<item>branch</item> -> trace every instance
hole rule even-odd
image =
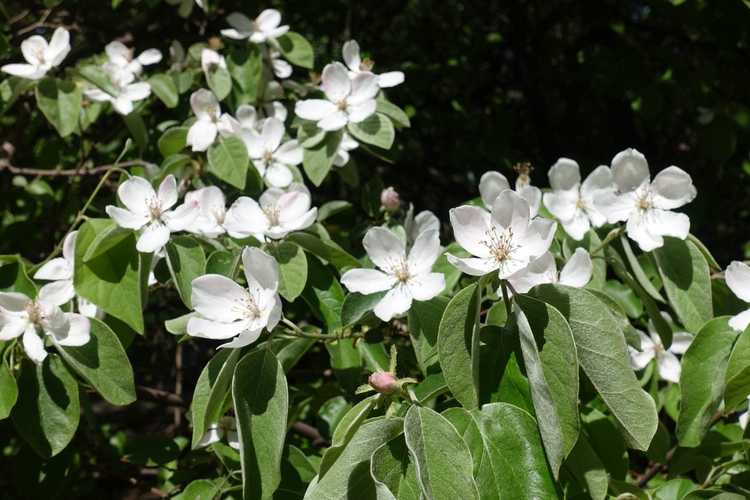
[[[295,422],[292,426],[292,430],[304,437],[305,437],[311,440],[314,447],[325,447],[329,445],[328,441],[321,435],[318,429],[310,425],[303,422]]]
[[[6,159],[0,159],[0,171],[6,170],[13,174],[29,176],[68,177],[91,175],[95,175],[117,168],[141,165],[148,166],[149,162],[138,160],[127,161],[116,164],[109,164],[88,168],[80,168],[61,170],[40,169],[14,166]]]
[[[145,386],[138,385],[136,387],[136,391],[139,397],[150,400],[167,404],[173,406],[187,408],[187,403],[179,395],[162,390]]]

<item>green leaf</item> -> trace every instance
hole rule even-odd
[[[113,223],[96,235],[91,243],[88,247],[86,252],[83,258],[84,262],[88,262],[106,253],[107,251],[116,246],[133,233],[133,230],[120,227]]]
[[[262,95],[263,89],[262,83],[263,73],[263,64],[261,52],[258,46],[254,44],[244,44],[240,46],[233,47],[226,60],[228,69],[233,78],[238,84],[244,93],[245,102],[249,103],[253,103]]]
[[[529,382],[525,375],[521,372],[522,356],[518,335],[509,328],[488,325],[481,328],[479,356],[480,357],[479,398],[480,403],[493,402],[504,402],[512,404],[533,414],[534,410]]]
[[[287,236],[287,240],[296,243],[310,253],[333,265],[340,272],[348,268],[361,267],[359,261],[332,240],[319,238],[318,236],[305,232],[296,232]]]
[[[62,357],[80,376],[91,384],[104,399],[115,405],[127,405],[136,400],[133,370],[128,357],[117,335],[103,322],[94,318],[89,318],[91,329],[89,342],[82,346],[76,347],[55,345]]]
[[[635,278],[647,294],[653,299],[664,304],[665,300],[648,277],[637,257],[635,255],[626,235],[622,235],[619,239],[629,266]]]
[[[82,94],[80,88],[70,81],[65,81],[52,78],[44,78],[37,84],[35,94],[38,107],[47,119],[55,128],[61,137],[65,137],[78,130],[81,108]]]
[[[121,320],[141,334],[144,332],[143,316],[143,300],[141,290],[141,280],[146,278],[147,267],[145,260],[151,256],[139,254],[135,248],[136,238],[132,232],[118,243],[89,261],[84,261],[84,257],[97,235],[111,227],[114,223],[108,219],[89,219],[80,227],[76,243],[74,274],[74,284],[77,294],[92,302],[109,314]]]
[[[185,148],[188,130],[188,127],[173,127],[166,130],[158,140],[158,149],[165,158],[178,153]]]
[[[0,361],[0,420],[6,419],[10,415],[11,411],[15,405],[18,397],[18,387],[15,379],[12,373],[8,367],[4,362]]]
[[[374,451],[371,458],[370,471],[374,481],[378,500],[420,500],[420,490],[416,478],[415,466],[410,462],[408,450],[403,436],[399,436],[382,445]]]
[[[355,139],[367,144],[373,145],[386,150],[391,148],[395,137],[395,132],[393,124],[389,118],[383,114],[379,113],[374,113],[363,121],[358,123],[349,123],[347,129]]]
[[[427,301],[414,301],[408,313],[409,332],[416,357],[422,372],[426,374],[439,364],[438,341],[440,322],[449,301],[447,297],[439,296]]]
[[[148,80],[151,89],[158,98],[169,108],[175,108],[178,103],[179,94],[174,80],[167,74],[160,73],[152,76]]]
[[[221,180],[241,190],[245,188],[246,181],[249,163],[249,159],[246,147],[243,141],[239,137],[233,136],[223,138],[218,142],[209,147],[207,155],[208,161],[208,171]]]
[[[417,479],[423,494],[426,498],[451,500],[457,498],[468,499],[472,498],[479,499],[480,495],[472,475],[473,469],[472,457],[468,447],[451,423],[438,413],[428,408],[414,405],[409,408],[404,421],[404,434],[409,451],[416,468]]]
[[[451,300],[446,307],[440,322],[437,341],[439,360],[446,381],[453,395],[465,408],[472,409],[478,406],[477,388],[474,383],[472,359],[472,339],[474,335],[478,335],[478,331],[479,297],[480,291],[478,285],[474,283],[459,291]]]
[[[217,65],[213,70],[208,72],[206,76],[207,82],[209,87],[219,101],[220,101],[227,97],[231,91],[232,87],[232,78],[228,70]]]
[[[743,331],[739,336],[735,344],[727,366],[726,381],[726,386],[724,398],[725,402],[725,411],[731,411],[744,401],[745,401],[750,393],[750,327]]]
[[[29,277],[26,270],[23,259],[17,255],[0,255],[0,291],[9,292],[17,292],[22,293],[30,297],[36,297],[37,292],[35,284]]]
[[[217,250],[210,254],[206,263],[206,274],[219,274],[231,278],[233,278],[238,268],[241,256],[239,251],[233,252],[225,250]]]
[[[359,384],[361,379],[362,365],[362,357],[354,342],[357,339],[349,338],[329,342],[325,345],[330,357],[330,364],[337,378],[346,391],[350,392],[354,392]]]
[[[322,140],[314,146],[304,149],[303,154],[303,167],[306,174],[310,180],[315,186],[319,186],[327,176],[333,164],[336,152],[341,141],[342,135],[340,132],[328,132]]]
[[[280,470],[282,453],[287,429],[288,395],[287,381],[282,367],[272,352],[267,349],[259,349],[250,353],[237,363],[232,384],[232,395],[236,418],[242,468],[243,494],[245,498],[271,498],[279,484],[281,476]]]
[[[374,451],[384,444],[398,436],[403,432],[404,424],[401,418],[384,418],[367,422],[358,429],[343,452],[331,467],[325,476],[318,481],[311,484],[305,496],[305,500],[324,500],[349,498],[354,491],[358,499],[367,500],[376,499],[375,485],[370,474],[369,462]]]
[[[210,427],[216,425],[223,414],[223,404],[228,392],[236,364],[239,359],[241,349],[221,349],[210,359],[203,369],[196,383],[190,410],[193,430],[191,447],[195,449],[204,435]]]
[[[559,285],[541,285],[533,289],[531,295],[553,306],[568,320],[574,339],[580,365],[620,426],[624,436],[631,446],[642,451],[647,450],[656,431],[658,421],[655,402],[640,386],[632,370],[621,324],[613,317],[606,305],[588,291]]]
[[[44,458],[48,458],[61,452],[70,442],[74,436],[79,423],[80,411],[78,383],[68,371],[58,356],[50,353],[42,364],[36,365],[28,361],[24,361],[18,383],[20,396],[12,413],[11,417],[17,432],[31,447],[35,452]]]
[[[406,128],[410,128],[410,121],[407,115],[401,108],[381,97],[383,94],[378,95],[376,111],[390,118],[395,125]]]
[[[354,435],[368,417],[376,402],[376,396],[371,396],[356,404],[341,418],[336,427],[332,437],[331,445],[325,452],[322,458],[319,469],[319,477],[322,478],[343,452],[348,444],[352,439]]]
[[[655,256],[669,302],[682,323],[688,330],[694,333],[698,332],[706,322],[713,318],[712,298],[709,266],[700,250],[690,241],[667,237],[664,242],[664,246],[654,251]]]
[[[530,383],[532,398],[543,443],[553,474],[557,477],[564,458],[571,452],[578,438],[579,431],[578,410],[578,364],[573,337],[570,328],[562,315],[553,307],[540,301],[520,295],[516,298],[513,309],[526,371]]]
[[[177,335],[183,335],[187,334],[187,325],[191,317],[196,317],[197,313],[191,312],[181,316],[164,321],[165,328],[170,334]]]
[[[323,204],[319,207],[318,212],[317,221],[321,222],[327,219],[343,212],[352,211],[353,206],[350,202],[342,200],[334,200]]]
[[[371,311],[384,296],[386,292],[379,292],[374,294],[364,295],[357,293],[351,293],[347,295],[343,302],[341,316],[342,327],[348,327],[357,323]]]
[[[220,485],[213,481],[205,479],[198,479],[190,482],[181,493],[173,497],[174,500],[207,500],[215,498],[221,491]]]
[[[188,309],[192,309],[191,301],[192,285],[193,280],[205,274],[206,264],[206,259],[204,250],[197,240],[189,236],[177,236],[171,238],[165,247],[166,251],[166,260],[172,279],[183,302]]]
[[[725,377],[732,347],[739,334],[728,325],[728,317],[718,317],[706,323],[696,336],[682,359],[682,371],[680,380],[681,402],[676,432],[680,445],[686,447],[695,447],[699,445],[711,424],[714,415],[720,406],[725,389]]]
[[[587,436],[582,433],[579,437],[570,455],[565,463],[565,467],[570,471],[583,490],[588,493],[593,500],[604,500],[607,495],[609,480],[609,475],[604,465],[592,447]]]
[[[133,111],[122,118],[131,135],[141,152],[143,152],[148,146],[148,131],[142,117],[138,111]]]
[[[314,67],[314,51],[311,45],[303,36],[298,33],[289,31],[276,39],[281,52],[288,61],[293,64],[304,68],[311,69]]]
[[[321,264],[318,259],[310,255],[306,255],[308,263],[308,278],[302,297],[316,315],[324,321],[328,330],[331,331],[341,328],[341,313],[345,294],[340,284],[328,268]]]
[[[308,268],[307,259],[304,250],[299,246],[286,240],[275,246],[271,246],[271,253],[279,264],[280,276],[279,294],[289,302],[293,302],[303,291],[307,282]]]
[[[86,65],[78,68],[78,73],[87,81],[112,96],[118,95],[118,90],[114,85],[107,74],[102,68],[101,66],[93,65]]]
[[[527,498],[558,498],[553,479],[547,464],[535,421],[529,414],[517,407],[506,403],[492,403],[483,406],[481,410],[474,410],[470,412],[480,432],[484,448],[484,455],[491,473],[481,485],[480,495],[482,499]]]

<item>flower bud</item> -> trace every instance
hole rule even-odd
[[[399,195],[392,186],[390,186],[382,190],[380,197],[381,205],[385,210],[391,212],[395,211],[399,208],[400,204],[400,199]]]
[[[399,385],[395,373],[379,371],[371,374],[368,380],[369,385],[379,393],[389,395],[399,391]]]

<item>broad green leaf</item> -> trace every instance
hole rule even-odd
[[[174,108],[177,106],[179,98],[177,87],[172,77],[166,74],[161,73],[152,76],[147,80],[154,94],[169,108]]]
[[[367,418],[376,403],[376,396],[371,396],[354,405],[339,421],[332,435],[331,445],[325,452],[322,458],[319,469],[319,477],[322,478],[342,453],[356,432]]]
[[[408,315],[409,332],[416,357],[422,372],[426,374],[439,365],[438,352],[438,335],[441,319],[450,299],[443,296],[439,296],[427,301],[414,301]]]
[[[114,96],[118,94],[118,90],[112,82],[107,74],[100,65],[85,65],[78,68],[78,73],[87,81],[110,95]]]
[[[303,36],[298,33],[289,31],[276,39],[279,48],[284,58],[293,64],[304,68],[311,69],[314,67],[314,52],[312,46]]]
[[[336,376],[346,391],[350,392],[354,392],[360,383],[361,379],[362,365],[362,357],[359,351],[355,345],[355,339],[351,338],[348,338],[329,342],[325,345],[330,357],[330,365],[333,369]]]
[[[63,359],[84,379],[90,383],[105,400],[116,405],[127,405],[136,400],[133,370],[128,357],[117,335],[103,322],[94,318],[89,318],[91,329],[89,342],[80,347],[56,346]]]
[[[82,95],[80,87],[71,82],[52,78],[44,78],[37,84],[35,93],[38,107],[47,119],[55,128],[61,137],[65,137],[78,130],[81,107]]]
[[[624,436],[631,446],[642,451],[647,450],[656,431],[658,421],[655,402],[640,386],[630,365],[629,357],[621,325],[613,316],[606,305],[588,291],[559,285],[541,285],[532,290],[531,295],[553,306],[568,320],[574,339],[580,365],[620,426]]]
[[[136,238],[132,232],[118,243],[96,257],[84,262],[84,257],[97,235],[114,224],[110,219],[89,219],[80,227],[76,242],[74,284],[77,294],[92,302],[109,314],[121,320],[141,334],[144,332],[143,316],[143,299],[141,291],[141,280],[146,278],[142,275],[147,273],[146,259],[151,256],[139,254],[135,248]]]
[[[287,240],[294,242],[310,253],[333,265],[340,272],[348,268],[361,267],[359,261],[333,241],[329,239],[322,239],[315,235],[305,232],[298,232],[288,235]]]
[[[387,442],[402,434],[404,427],[404,421],[400,418],[386,418],[369,421],[363,424],[356,432],[343,452],[331,467],[325,476],[312,484],[305,495],[305,500],[324,500],[349,498],[354,491],[358,500],[376,500],[376,494],[375,485],[370,474],[370,459],[374,451]]]
[[[297,141],[305,148],[313,148],[322,142],[326,135],[326,131],[318,128],[315,122],[304,121],[299,123],[297,130]]]
[[[15,405],[18,397],[18,389],[16,381],[7,364],[0,360],[0,420],[6,419],[10,414],[12,409]]]
[[[272,254],[278,263],[280,272],[280,277],[279,294],[291,303],[302,293],[306,285],[308,272],[307,261],[304,250],[299,246],[288,241],[284,241],[277,245],[270,248]]]
[[[248,171],[249,161],[247,149],[243,141],[239,137],[233,136],[223,138],[218,142],[209,147],[207,154],[208,164],[208,172],[214,175],[221,180],[241,190],[245,188]]]
[[[319,187],[328,174],[332,166],[335,155],[341,141],[342,135],[340,132],[328,132],[323,140],[314,146],[304,149],[303,156],[303,167],[306,174],[312,183]]]
[[[481,328],[479,356],[480,356],[479,399],[480,404],[491,402],[506,402],[519,407],[533,414],[534,410],[529,381],[521,371],[522,355],[518,336],[509,328],[488,325]]]
[[[700,487],[689,479],[677,478],[668,481],[654,490],[653,495],[653,500],[684,500],[692,491],[696,490]],[[731,500],[720,495],[712,498],[717,498],[717,500]]]
[[[437,342],[439,361],[446,381],[453,395],[465,408],[472,409],[478,406],[477,388],[474,381],[472,358],[473,350],[473,336],[478,334],[479,299],[480,291],[478,285],[474,283],[464,288],[455,295],[447,305],[440,321]]]
[[[562,315],[553,306],[529,297],[517,296],[514,306],[515,323],[519,334],[526,373],[530,383],[532,398],[543,443],[553,474],[557,477],[563,460],[573,449],[579,434],[578,407],[578,363],[573,339],[570,328]]]
[[[77,381],[68,371],[58,356],[50,353],[42,364],[36,365],[29,361],[24,362],[18,379],[19,397],[11,415],[12,420],[17,432],[31,447],[36,453],[45,458],[57,455],[70,443],[74,436],[79,423],[80,413],[79,390]]]
[[[274,496],[274,500],[289,500],[302,498],[309,484],[316,476],[316,466],[313,462],[317,457],[315,456],[309,457],[297,447],[291,445],[285,447],[285,451],[282,461],[282,474],[281,483],[278,491]]]
[[[378,96],[377,103],[377,112],[387,116],[395,125],[406,128],[410,127],[410,120],[404,111],[399,107],[382,97],[382,93]]]
[[[653,299],[664,304],[665,300],[648,277],[637,257],[634,253],[626,235],[622,235],[619,240],[622,246],[624,254],[633,275],[646,293]],[[658,250],[653,253],[658,253]]]
[[[287,381],[282,367],[272,352],[267,349],[260,349],[249,353],[237,363],[232,385],[232,395],[236,418],[242,468],[243,494],[245,498],[271,498],[280,482],[281,474],[280,469],[284,443],[287,429],[288,395]]]
[[[127,128],[139,149],[142,153],[148,147],[149,135],[146,125],[142,117],[138,111],[135,110],[122,118]]]
[[[215,498],[221,491],[220,485],[215,481],[204,479],[198,479],[190,482],[182,492],[172,498],[175,500],[209,500]]]
[[[695,236],[689,233],[687,239],[692,243],[700,250],[710,267],[715,270],[720,270],[722,269],[714,257],[704,244]]]
[[[382,445],[373,452],[370,463],[370,472],[375,485],[378,500],[420,500],[420,489],[417,483],[414,465],[410,461],[408,449],[403,434]]]
[[[218,66],[207,73],[206,77],[208,86],[215,95],[219,102],[228,96],[232,89],[232,78],[228,70],[219,66]]]
[[[347,327],[351,326],[357,323],[371,311],[384,296],[386,292],[379,292],[374,294],[364,295],[357,293],[349,293],[344,300],[342,307],[342,326]]]
[[[36,297],[37,292],[35,283],[29,277],[23,259],[17,255],[0,255],[0,291],[9,292],[17,292],[22,293],[30,297]]]
[[[629,470],[629,459],[625,442],[618,433],[614,418],[596,410],[580,415],[583,426],[583,435],[588,436],[588,441],[612,478],[625,480]]]
[[[158,149],[165,158],[180,152],[185,148],[188,130],[188,127],[173,127],[166,130],[158,140]]]
[[[693,447],[699,446],[708,429],[714,415],[720,406],[725,389],[725,377],[733,345],[739,334],[728,325],[728,317],[719,317],[707,322],[695,337],[682,360],[682,371],[680,380],[681,396],[680,414],[677,423],[676,433],[680,446]]]
[[[333,331],[341,327],[341,313],[345,295],[344,291],[338,281],[327,267],[321,264],[318,259],[310,255],[306,255],[308,263],[308,277],[306,285],[301,296],[310,307],[313,313],[324,321],[328,330]]]
[[[565,466],[579,484],[582,489],[589,494],[593,500],[604,500],[607,495],[609,480],[608,472],[593,448],[592,448],[588,438],[584,433],[581,433],[572,451],[566,461]]]
[[[172,237],[165,247],[166,251],[166,260],[172,279],[183,302],[188,309],[192,309],[191,301],[192,285],[193,280],[205,274],[206,264],[206,259],[204,250],[197,240],[189,236],[179,235],[181,236]]]
[[[457,431],[466,444],[471,454],[473,465],[473,476],[480,494],[493,485],[494,481],[493,475],[489,461],[485,455],[485,449],[483,439],[477,423],[472,417],[470,411],[460,407],[451,407],[442,412],[442,416],[446,418],[453,426]]]
[[[174,335],[183,335],[187,334],[187,325],[190,319],[197,316],[197,313],[191,312],[181,316],[164,321],[165,328],[168,332]]]
[[[375,112],[363,121],[358,123],[349,123],[347,129],[354,138],[364,143],[376,146],[386,150],[390,149],[393,143],[395,136],[395,132],[393,124],[389,118],[383,114]]]
[[[97,234],[92,241],[83,257],[83,261],[87,262],[98,257],[117,245],[133,233],[133,230],[119,227],[115,224],[113,224]]]
[[[684,326],[693,333],[697,333],[707,321],[713,318],[711,285],[710,280],[710,269],[702,253],[691,241],[667,237],[664,242],[664,246],[654,251],[655,256],[669,302]]]
[[[617,304],[628,317],[636,319],[640,317],[643,313],[643,304],[633,290],[629,287],[616,280],[607,280],[604,285],[602,293],[604,294]],[[603,300],[600,294],[596,294],[597,297]]]
[[[228,69],[233,78],[244,92],[245,102],[250,103],[256,101],[262,94],[262,86],[263,64],[260,48],[254,44],[244,44],[240,46],[233,47],[226,60]]]
[[[527,498],[553,499],[558,498],[551,472],[548,467],[536,424],[532,416],[515,406],[505,403],[491,403],[470,412],[482,436],[484,451],[483,459],[488,461],[491,473],[481,485],[480,495],[482,499]]]
[[[750,328],[747,328],[744,332],[740,334],[734,346],[727,366],[726,381],[726,386],[724,398],[726,411],[730,411],[735,408],[744,401],[750,394]]]
[[[429,401],[448,391],[449,390],[442,373],[436,372],[428,375],[420,382],[412,387],[417,398],[420,403],[425,404]]]
[[[228,389],[234,369],[239,358],[240,349],[221,349],[210,359],[203,369],[196,383],[190,409],[193,432],[192,437],[192,448],[195,449],[206,432],[211,426],[216,424],[221,416],[221,409],[216,407],[222,405]]]
[[[284,372],[287,373],[298,363],[307,352],[316,342],[315,339],[299,338],[293,339],[283,339],[283,342],[277,343],[272,343],[271,348],[284,369]]]
[[[388,371],[390,368],[390,359],[383,342],[376,342],[358,341],[356,346],[367,368],[371,371]]]
[[[231,278],[233,278],[238,268],[241,257],[241,253],[238,251],[233,252],[225,250],[217,250],[209,255],[206,264],[206,274],[219,274]]]
[[[443,499],[450,500],[458,498],[467,499],[479,499],[480,495],[473,477],[473,466],[472,457],[468,447],[451,423],[443,416],[428,408],[414,405],[409,408],[404,421],[404,435],[412,460],[415,464],[417,479],[423,494],[426,498],[438,500]]]
[[[333,201],[327,202],[320,206],[318,210],[317,220],[320,222],[346,211],[351,211],[353,206],[350,202],[342,200],[335,200]]]

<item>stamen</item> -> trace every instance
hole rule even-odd
[[[500,264],[501,264],[510,259],[512,252],[518,247],[513,244],[513,233],[512,228],[508,227],[500,235],[494,225],[484,233],[488,238],[480,242],[488,248],[493,258]]]
[[[25,311],[27,314],[30,322],[35,324],[39,324],[43,318],[43,314],[37,302],[38,301],[30,301],[25,307]]]
[[[348,104],[346,99],[342,99],[336,103],[337,107],[340,111],[346,111]]]

